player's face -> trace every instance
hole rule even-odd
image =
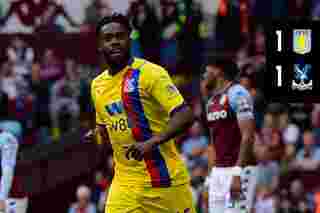
[[[118,23],[110,23],[103,26],[100,32],[99,39],[99,49],[103,52],[104,56],[107,61],[107,63],[114,64],[121,64],[127,62],[129,56],[130,46],[130,39],[128,30],[125,27]]]

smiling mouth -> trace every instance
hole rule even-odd
[[[112,50],[110,53],[110,54],[115,55],[121,54],[123,52],[119,49],[114,49],[116,50]]]
[[[116,51],[118,52],[111,52],[110,55],[114,57],[115,55],[117,57],[122,56],[122,52],[118,51],[120,52]]]

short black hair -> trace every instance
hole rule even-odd
[[[207,61],[206,66],[214,66],[219,68],[222,69],[223,73],[224,73],[224,77],[226,80],[233,81],[237,78],[240,72],[240,71],[237,64],[235,63],[233,59],[223,54],[221,55],[217,55],[209,56]]]
[[[119,13],[113,13],[112,15],[103,17],[97,24],[96,27],[96,35],[98,36],[103,26],[110,23],[118,23],[122,25],[127,28],[128,31],[131,32],[131,25],[130,21],[128,17]]]

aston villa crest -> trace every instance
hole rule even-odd
[[[293,31],[293,50],[295,53],[303,55],[309,53],[311,50],[311,43],[312,39],[311,30],[303,29],[298,29]]]

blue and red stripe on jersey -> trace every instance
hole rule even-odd
[[[152,136],[152,131],[150,127],[149,122],[145,114],[139,90],[140,69],[129,69],[126,74],[123,81],[122,88],[122,99],[124,108],[126,112],[131,125],[131,129],[134,139],[138,142],[143,142],[150,139]],[[171,185],[171,181],[168,169],[165,161],[162,155],[161,155],[159,147],[158,147],[149,154],[144,156],[144,159],[149,173],[151,178],[151,183],[153,187],[168,187]]]

